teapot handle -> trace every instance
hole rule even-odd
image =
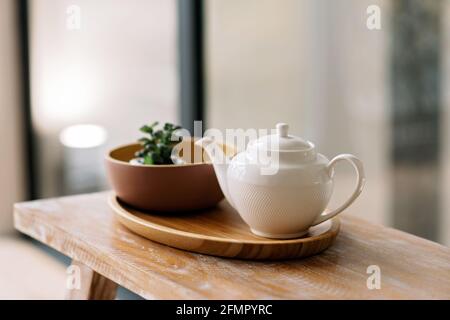
[[[326,168],[331,178],[332,176],[334,167],[336,163],[340,161],[345,160],[351,163],[356,172],[356,181],[357,179],[356,187],[349,199],[344,202],[341,206],[336,209],[332,211],[327,213],[323,213],[313,222],[313,226],[321,223],[335,216],[340,213],[354,202],[354,201],[360,194],[363,188],[365,181],[365,177],[363,165],[359,159],[353,155],[349,154],[341,154],[332,159]]]

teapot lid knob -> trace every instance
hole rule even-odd
[[[285,123],[278,123],[276,126],[277,134],[281,137],[288,137],[288,135],[289,125]]]

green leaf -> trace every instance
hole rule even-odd
[[[145,133],[152,134],[153,130],[153,128],[147,125],[145,125],[141,127],[140,130],[140,131]]]
[[[162,164],[164,163],[162,158],[159,154],[155,152],[154,154],[153,152],[151,156],[154,164]]]
[[[154,132],[154,136],[156,139],[160,139],[163,135],[163,131],[159,130]]]
[[[154,164],[153,158],[151,153],[144,156],[144,164],[145,164],[149,165]]]
[[[144,150],[140,150],[136,152],[135,155],[136,158],[140,158],[145,156],[145,152]]]
[[[152,142],[152,143],[145,144],[144,147],[144,151],[147,152],[152,152],[156,150],[157,146]]]
[[[150,125],[145,125],[140,128],[140,131],[145,133],[152,134],[154,130],[154,127],[158,125],[158,122],[155,122]]]
[[[145,137],[141,138],[137,141],[140,142],[142,144],[146,144],[150,142],[150,139],[149,139]]]

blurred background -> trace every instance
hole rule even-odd
[[[24,291],[5,282],[19,271],[18,267],[11,265],[0,279],[0,288],[9,288],[7,297],[41,298],[62,297],[67,260],[14,233],[12,221],[12,204],[18,201],[109,189],[103,167],[103,155],[109,148],[136,140],[140,135],[138,129],[142,124],[156,120],[180,123],[189,128],[194,120],[203,120],[203,128],[273,128],[277,122],[289,122],[292,133],[313,141],[320,152],[330,158],[340,153],[353,153],[364,161],[367,178],[366,189],[348,212],[373,222],[396,228],[449,246],[450,240],[450,0],[128,0],[0,0],[0,150],[0,261],[18,261],[22,264],[36,263],[35,273],[41,280],[21,279],[35,282]],[[351,193],[353,182],[352,169],[342,166],[337,172],[335,193],[330,206],[336,206]],[[379,9],[381,26],[374,29],[366,25],[374,7]],[[46,281],[47,291],[39,290],[39,281]]]

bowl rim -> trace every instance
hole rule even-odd
[[[112,149],[106,153],[105,158],[108,161],[110,161],[118,164],[125,165],[133,167],[145,167],[166,168],[183,167],[187,167],[205,165],[212,165],[212,163],[205,162],[195,163],[173,164],[131,164],[128,162],[120,160],[113,158],[111,154],[117,150],[128,147],[136,145],[140,145],[139,142],[133,142],[135,143],[130,143],[122,145],[119,146]]]

